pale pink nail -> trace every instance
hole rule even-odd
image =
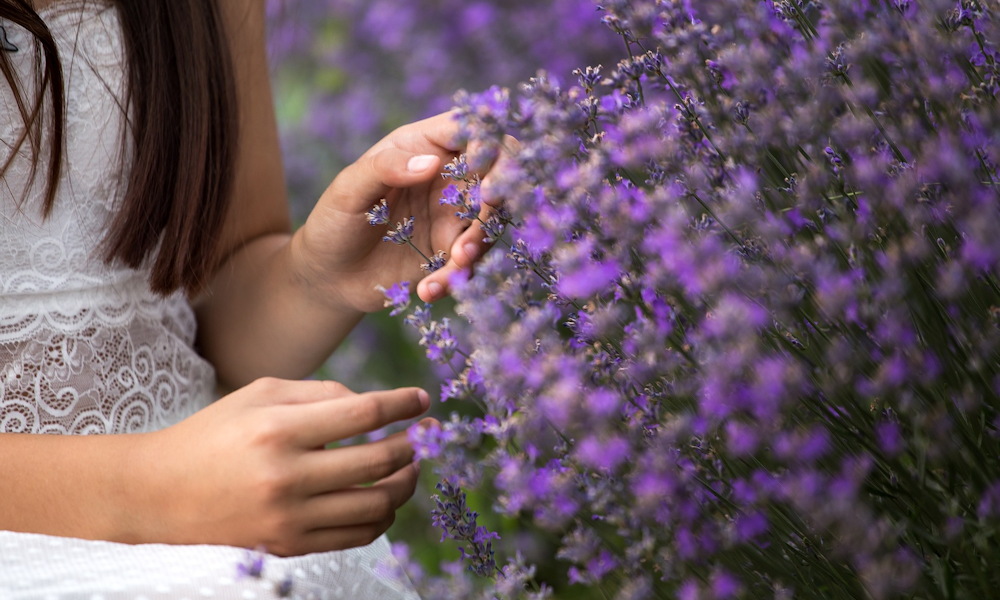
[[[407,164],[408,171],[413,172],[420,172],[425,171],[433,166],[438,160],[436,156],[432,155],[418,155],[410,158]]]

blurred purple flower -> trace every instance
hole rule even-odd
[[[402,282],[391,285],[388,289],[378,285],[377,289],[382,292],[385,297],[385,307],[392,308],[390,315],[394,316],[403,312],[409,307],[411,299],[410,287],[408,282]]]

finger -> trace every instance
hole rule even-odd
[[[352,391],[347,387],[339,382],[328,380],[318,380],[294,381],[268,377],[259,379],[242,388],[240,397],[249,397],[250,402],[260,405],[282,405],[310,403],[353,395]]]
[[[428,275],[418,282],[416,291],[419,298],[424,302],[432,303],[449,295],[452,285],[452,280],[457,277],[461,277],[468,278],[469,274],[467,270],[459,267],[452,256],[443,267]]]
[[[414,451],[406,432],[401,432],[375,442],[308,453],[301,458],[301,472],[300,489],[303,494],[312,495],[339,490],[361,484],[377,481],[387,477],[413,462],[414,458]]]
[[[487,241],[487,234],[480,222],[488,223],[496,210],[488,206],[483,206],[480,212],[478,221],[473,223],[455,239],[449,254],[459,269],[469,270],[495,243]]]
[[[414,153],[431,153],[436,154],[443,152],[453,154],[464,151],[464,144],[461,139],[456,111],[448,111],[401,127],[385,138],[383,142]]]
[[[493,141],[475,140],[471,140],[466,153],[466,161],[471,171],[482,176],[486,174],[498,159],[502,149],[502,144]]]
[[[340,550],[365,546],[372,543],[388,530],[395,520],[395,513],[381,522],[376,523],[311,531],[304,535],[300,546],[295,554],[304,554]]]
[[[443,267],[429,274],[419,282],[416,290],[419,298],[425,302],[433,302],[440,299],[449,294],[454,278],[459,277],[467,278],[471,273],[472,268],[494,244],[486,241],[486,234],[478,222],[471,225],[455,239],[449,253],[449,259]],[[480,214],[480,219],[484,221],[488,220],[493,211],[490,207],[484,206]]]
[[[418,154],[394,147],[387,147],[375,152],[367,154],[341,172],[334,180],[324,194],[325,198],[344,210],[359,213],[367,210],[380,199],[386,197],[393,188],[406,188],[431,181],[437,177],[448,154]]]
[[[515,172],[516,162],[514,158],[520,148],[520,141],[510,136],[506,136],[502,150],[496,158],[488,173],[484,174],[481,186],[480,192],[483,203],[496,208],[501,204],[503,199],[500,190],[504,189]]]
[[[466,159],[471,171],[485,180],[491,172],[495,172],[500,168],[511,162],[512,158],[519,152],[521,145],[517,139],[506,134],[502,140],[475,140],[470,142]]]
[[[355,487],[312,497],[305,502],[299,512],[304,527],[311,532],[382,523],[392,518],[396,510],[412,497],[416,487],[419,471],[415,463],[412,463],[369,487]]]
[[[432,180],[440,173],[441,166],[463,148],[458,135],[458,125],[452,112],[434,116],[399,128],[374,146],[357,161],[342,171],[326,191],[325,195],[346,209],[356,212],[367,210],[393,188],[407,187]]]
[[[400,388],[392,390],[379,391],[350,395],[323,402],[316,402],[295,407],[287,417],[290,427],[296,432],[295,439],[302,447],[315,448],[336,441],[373,431],[391,423],[415,417],[426,411],[429,406],[429,397],[426,391],[418,388]]]

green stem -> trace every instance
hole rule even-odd
[[[414,245],[410,238],[406,238],[406,243],[414,250],[423,258],[425,262],[430,263],[431,261],[419,248]]]
[[[628,38],[626,33],[622,31],[621,35],[625,44],[627,53],[630,59],[634,64],[635,57],[631,47],[631,43]],[[641,76],[634,78],[638,89],[640,105],[645,106],[644,93],[641,81]]]

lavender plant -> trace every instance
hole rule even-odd
[[[263,548],[253,550],[247,550],[243,560],[237,564],[236,569],[237,579],[250,579],[260,581],[265,589],[270,586],[274,598],[295,598],[305,600],[322,597],[322,590],[314,590],[308,589],[313,585],[306,582],[299,582],[297,588],[295,579],[287,573],[278,579],[265,578],[266,554]]]
[[[615,56],[618,42],[595,18],[596,8],[590,0],[419,0],[268,0],[269,44],[283,125],[284,153],[296,215],[304,218],[311,206],[302,204],[318,197],[329,181],[329,174],[352,162],[386,131],[407,122],[448,110],[456,89],[480,89],[493,84],[512,85],[534,74],[540,68],[567,75],[577,66]]]
[[[399,293],[387,301],[421,331],[427,352],[453,372],[441,396],[463,408],[439,428],[413,431],[413,441],[443,479],[436,518],[447,535],[462,540],[464,559],[446,566],[444,579],[409,571],[429,598],[544,598],[572,584],[600,588],[606,598],[981,598],[994,596],[1000,579],[1000,288],[996,273],[1000,258],[1000,122],[996,4],[977,0],[610,0],[599,2],[604,23],[620,36],[623,56],[617,64],[579,69],[575,81],[539,74],[512,96],[500,88],[456,98],[469,140],[498,147],[508,133],[521,143],[491,184],[506,200],[504,210],[480,221],[475,176],[457,162],[445,175],[457,181],[442,199],[497,243],[469,281],[455,281],[459,315],[467,322],[468,335],[456,340],[449,326]],[[544,581],[516,554],[504,557],[460,494],[478,488],[496,495],[491,509],[558,536],[566,579]]]

